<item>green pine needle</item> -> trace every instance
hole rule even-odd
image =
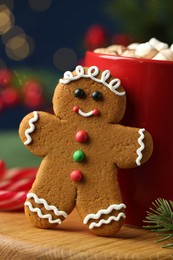
[[[143,227],[152,231],[158,232],[162,232],[158,235],[164,237],[160,239],[155,241],[156,242],[162,242],[169,239],[173,238],[173,201],[170,200],[168,201],[165,199],[160,198],[156,200],[151,204],[155,207],[154,208],[150,208],[150,211],[147,212],[146,220],[144,220],[144,222],[150,224]],[[163,246],[163,248],[165,248],[173,246],[173,243],[171,243]],[[161,233],[163,232],[167,232],[165,233]]]

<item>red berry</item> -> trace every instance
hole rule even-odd
[[[4,104],[7,108],[9,106],[13,106],[15,105],[19,102],[19,98],[18,93],[16,89],[11,87],[7,87],[9,88],[5,88],[2,93],[2,100]]]
[[[12,78],[12,74],[9,70],[5,69],[1,69],[0,72],[0,86],[3,86],[4,87],[8,85],[9,84],[10,84]]]
[[[133,42],[132,38],[127,34],[115,34],[117,35],[113,35],[112,40],[112,44],[115,44],[122,45],[126,46]]]
[[[40,106],[43,100],[43,94],[42,85],[38,82],[35,80],[29,80],[24,84],[23,88],[24,96],[24,102],[26,106],[31,107],[36,107]]]
[[[42,97],[43,96],[37,95],[27,94],[25,97],[24,101],[26,106],[30,108],[32,108],[37,107],[41,105],[43,100]]]
[[[86,48],[92,50],[96,48],[103,47],[107,45],[108,39],[109,38],[108,33],[105,29],[105,28],[99,25],[92,25],[88,30],[86,33],[84,41],[84,44]]]
[[[28,80],[28,82],[27,80],[23,86],[23,89],[24,93],[40,94],[41,95],[43,91],[42,88],[42,86],[38,81],[34,80]]]

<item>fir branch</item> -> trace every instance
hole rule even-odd
[[[156,200],[151,204],[155,207],[153,209],[151,206],[150,211],[147,211],[146,221],[145,219],[144,222],[150,224],[142,227],[149,229],[152,231],[158,232],[162,232],[158,235],[164,237],[155,241],[156,242],[160,242],[173,238],[173,201],[169,200],[169,201],[165,199],[160,198]],[[173,243],[169,244],[167,244],[164,246],[163,247],[165,248],[173,246]],[[167,232],[165,233],[161,233],[163,232]]]

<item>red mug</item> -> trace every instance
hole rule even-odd
[[[139,226],[144,225],[144,220],[150,207],[152,206],[152,202],[159,198],[164,198],[168,200],[173,200],[173,166],[172,162],[173,156],[173,115],[171,114],[173,109],[173,62],[138,58],[121,57],[90,52],[88,51],[85,57],[85,66],[96,66],[101,70],[109,69],[113,76],[120,79],[126,91],[127,101],[126,113],[123,120],[122,124],[135,127],[144,128],[152,134],[154,149],[151,158],[143,165],[137,168],[126,170],[118,169],[118,178],[122,195],[123,201],[127,206],[126,215],[126,223]]]

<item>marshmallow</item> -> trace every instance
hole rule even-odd
[[[169,49],[165,49],[161,51],[154,57],[152,58],[155,60],[166,60],[173,61],[173,52]]]
[[[94,53],[106,54],[110,54],[117,55],[119,54],[115,51],[111,51],[106,48],[98,48],[94,50]]]
[[[135,54],[136,56],[144,58],[152,59],[158,52],[154,47],[147,42],[145,43],[139,44],[136,49]]]
[[[171,44],[170,49],[172,52],[173,50],[173,44]]]
[[[101,48],[94,50],[95,53],[99,53],[112,55],[128,57],[140,58],[144,58],[158,60],[166,60],[173,61],[173,43],[169,48],[168,44],[160,41],[155,38],[151,38],[148,42],[139,44],[140,43],[134,43],[130,44],[126,47],[122,45],[111,45],[106,48]]]
[[[149,44],[156,48],[158,51],[165,49],[169,48],[168,47],[168,44],[160,41],[155,38],[151,38],[149,41]]]
[[[121,56],[130,57],[136,57],[135,52],[136,51],[132,49],[128,49],[124,51]]]
[[[118,55],[121,55],[123,52],[124,51],[126,50],[126,47],[122,45],[110,45],[112,46],[108,46],[107,49],[108,51],[112,51],[118,53]]]
[[[139,44],[140,43],[133,43],[127,46],[127,48],[131,50],[135,50]]]

